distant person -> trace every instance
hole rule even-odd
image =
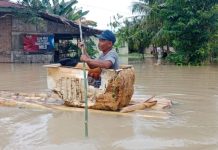
[[[159,47],[157,47],[158,60],[159,59],[161,59],[162,55],[162,49]]]
[[[81,55],[80,60],[87,63],[87,64],[91,69],[100,67],[98,68],[112,69],[116,70],[119,69],[119,60],[118,55],[115,49],[113,49],[113,46],[116,41],[116,38],[112,31],[108,30],[106,30],[101,33],[101,34],[97,36],[99,40],[98,45],[98,47],[102,53],[99,57],[98,59],[92,59],[88,54],[86,51],[85,47],[83,42],[79,43],[79,47],[80,49],[84,48],[84,54]]]
[[[157,47],[157,55],[158,57],[156,65],[160,65],[161,64],[162,50],[160,47]]]

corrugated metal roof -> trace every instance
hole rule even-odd
[[[22,6],[23,5],[18,4],[8,1],[4,1],[0,0],[0,7],[12,7],[21,8]]]
[[[70,20],[69,20],[66,18],[65,17],[52,14],[44,13],[40,12],[42,13],[38,13],[39,17],[55,22],[66,24],[74,28],[79,28],[79,25],[76,23]],[[0,8],[6,9],[9,8],[19,8],[23,9],[25,6],[18,4],[8,1],[4,1],[0,0]],[[82,25],[82,29],[84,32],[85,33],[89,35],[98,34],[99,34],[103,31],[100,30],[88,27]]]

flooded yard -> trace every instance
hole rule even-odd
[[[0,149],[9,150],[22,150],[26,149],[41,150],[70,150],[74,149],[85,150],[146,150],[207,150],[216,150],[218,146],[218,121],[217,117],[218,111],[218,66],[194,66],[154,65],[153,61],[149,58],[144,61],[132,61],[128,63],[135,67],[136,78],[134,98],[140,98],[153,95],[170,99],[174,102],[172,108],[159,111],[155,110],[145,110],[143,114],[153,114],[160,117],[149,118],[147,117],[114,115],[89,112],[89,138],[85,138],[84,133],[84,112],[72,112],[53,110],[28,109],[8,107],[0,107]],[[46,70],[42,64],[10,64],[0,64],[1,71],[0,78],[0,90],[31,92],[36,92],[47,91]]]

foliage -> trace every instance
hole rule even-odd
[[[89,11],[84,11],[80,9],[79,9],[75,6],[73,6],[79,2],[76,0],[71,0],[66,2],[63,0],[60,3],[59,0],[52,0],[52,4],[48,5],[47,9],[49,13],[54,14],[56,15],[65,17],[70,20],[76,20],[83,17],[88,14]]]
[[[166,4],[161,11],[162,16],[164,20],[163,25],[163,30],[168,33],[173,37],[172,42],[173,46],[176,50],[177,53],[176,56],[181,55],[181,57],[176,57],[172,54],[170,60],[175,63],[179,62],[185,65],[200,65],[204,63],[207,59],[209,55],[209,52],[207,48],[207,44],[211,36],[216,29],[216,25],[217,20],[216,18],[217,12],[214,12],[215,0],[194,0],[190,1],[186,0],[168,0]]]
[[[149,45],[149,39],[151,39],[151,38],[148,32],[146,32],[143,30],[139,30],[140,28],[139,20],[136,17],[133,22],[132,22],[128,20],[124,21],[125,27],[120,28],[117,32],[117,39],[118,39],[116,44],[118,45],[117,47],[121,45],[122,45],[123,42],[127,42],[129,46],[129,49],[130,53],[135,52],[143,53],[143,49]]]
[[[43,27],[43,25],[44,23],[42,18],[38,17],[38,13],[41,12],[45,12],[46,10],[47,4],[48,6],[48,1],[46,0],[38,1],[40,0],[21,0],[23,1],[18,1],[18,3],[26,7],[24,8],[26,9],[13,8],[15,13],[14,13],[16,17],[20,18],[22,20],[26,23],[37,24]]]
[[[215,29],[216,29],[214,32],[214,34],[211,34],[209,41],[207,45],[207,49],[209,50],[210,56],[210,61],[212,61],[215,59],[213,58],[218,58],[218,17],[217,18],[216,25]],[[216,4],[214,8],[214,12],[216,12],[217,16],[218,16],[218,4]]]
[[[25,14],[32,14],[27,18],[30,20],[35,17],[36,18],[38,17],[38,13],[40,12],[44,12],[57,15],[60,16],[62,16],[70,20],[74,21],[79,19],[83,17],[88,14],[89,11],[84,11],[81,9],[79,9],[74,5],[78,3],[78,1],[76,0],[72,0],[65,2],[64,0],[58,1],[60,0],[52,0],[50,3],[50,0],[23,0],[17,2],[27,7],[23,11],[28,13]]]
[[[32,10],[34,10],[36,12],[45,12],[50,5],[49,0],[21,0],[23,1],[18,1],[18,3],[23,5],[24,7],[25,5],[27,9],[32,8]]]
[[[132,12],[137,14],[132,18],[124,21],[125,26],[119,28],[117,32],[118,39],[122,41],[127,41],[128,45],[129,43],[130,52],[139,52],[146,47],[150,45],[157,45],[161,47],[166,45],[174,48],[177,53],[168,55],[168,60],[176,64],[189,65],[201,65],[208,61],[208,58],[217,56],[217,42],[218,18],[217,0],[150,0],[139,0],[133,4]]]
[[[79,49],[77,45],[72,42],[68,41],[67,46],[67,54],[68,52],[67,56],[73,58],[79,58],[80,54],[79,53]]]
[[[169,62],[173,62],[177,65],[182,65],[185,63],[183,63],[185,60],[184,55],[179,53],[171,53],[167,58],[167,59]]]
[[[90,38],[89,38],[84,42],[86,43],[87,51],[87,52],[91,58],[95,58],[95,55],[98,53],[96,45],[92,39]]]
[[[207,48],[209,52],[210,56],[210,61],[213,61],[214,58],[218,58],[218,31],[217,29],[216,33],[211,36],[209,41],[207,45]],[[218,26],[217,27],[218,29]]]
[[[140,1],[138,2],[134,2],[132,8],[132,12],[136,14],[135,16],[129,19],[124,22],[125,26],[120,28],[117,33],[118,37],[119,40],[123,41],[127,41],[129,48],[130,53],[135,52],[144,53],[144,49],[150,45],[152,43],[158,43],[160,40],[157,39],[156,36],[160,29],[162,25],[161,19],[159,13],[159,8],[158,6],[163,2],[161,1],[138,0]]]
[[[122,22],[119,20],[123,19],[123,16],[117,13],[114,17],[113,15],[113,19],[114,21],[109,23],[109,25],[111,28],[114,33],[115,31],[118,27],[120,27]]]

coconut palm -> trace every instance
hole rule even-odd
[[[132,6],[132,12],[136,14],[134,18],[138,18],[138,24],[140,24],[139,29],[142,33],[143,34],[145,39],[141,41],[145,44],[143,45],[147,47],[150,45],[153,45],[154,55],[156,55],[156,47],[159,46],[163,47],[163,46],[167,45],[167,50],[169,53],[169,47],[171,44],[171,43],[173,36],[167,32],[163,29],[163,20],[161,15],[161,11],[164,6],[165,6],[165,1],[167,0],[139,0],[138,2],[134,2]]]
[[[128,22],[124,28],[128,28],[126,29],[121,29],[128,31],[128,35],[122,36],[128,38],[127,42],[128,42],[130,47],[133,49],[130,49],[130,52],[135,52],[133,51],[139,52],[143,54],[144,53],[144,49],[149,46],[152,40],[152,38],[157,32],[161,25],[160,25],[155,13],[156,9],[154,10],[153,6],[155,1],[141,0],[137,1],[139,2],[134,2],[132,6],[132,11],[134,15],[135,13],[134,17],[130,18],[130,20],[129,20],[131,23]],[[129,42],[130,42],[131,42],[131,46]],[[128,25],[132,24],[131,25],[131,26]],[[135,41],[133,42],[132,42],[131,41]]]

